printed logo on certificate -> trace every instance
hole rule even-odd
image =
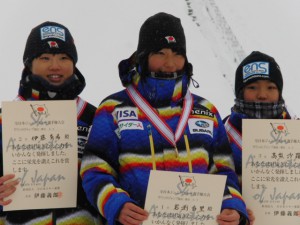
[[[253,211],[255,216],[255,225],[263,225],[270,224],[274,225],[291,224],[300,224],[300,219],[297,215],[300,210],[300,191],[299,187],[300,179],[300,120],[286,120],[248,119],[243,121],[243,131],[242,176],[242,185],[243,197],[246,203],[247,207]]]
[[[15,193],[9,197],[13,201],[8,205],[3,207],[4,211],[30,209],[56,208],[75,207],[77,199],[77,175],[78,171],[77,138],[77,117],[76,100],[70,101],[25,101],[3,102],[2,104],[3,162],[3,168],[4,174],[15,174],[16,178],[20,180]]]
[[[216,216],[220,213],[223,197],[226,179],[226,176],[191,173],[152,170],[150,174],[145,205],[145,210],[149,211],[149,217],[142,225],[166,224],[202,225],[217,225]]]

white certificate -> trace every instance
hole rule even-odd
[[[77,112],[75,99],[71,101],[24,101],[2,102],[3,162],[3,166],[4,174],[16,173],[16,178],[20,178],[20,183],[17,187],[17,191],[13,195],[9,197],[13,200],[11,204],[4,206],[4,211],[27,209],[60,208],[71,207],[75,207],[77,198],[77,174],[78,170],[77,139]]]
[[[145,225],[167,224],[198,225],[217,225],[216,217],[220,212],[226,180],[226,176],[220,175],[214,175],[191,173],[152,170],[150,174],[145,205],[145,210],[149,212],[149,218],[142,224]]]
[[[251,120],[243,120],[243,141],[242,172],[243,170],[242,183],[243,197],[246,203],[247,207],[253,210],[256,218],[255,225],[263,225],[270,224],[274,225],[291,224],[300,224],[300,219],[297,215],[297,211],[300,211],[300,120],[271,120],[253,119]]]

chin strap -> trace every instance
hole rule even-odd
[[[200,86],[198,82],[194,79],[191,77],[191,79],[192,83],[195,88],[199,88]]]
[[[175,72],[168,73],[164,72],[148,72],[149,76],[153,78],[160,79],[170,80],[179,78],[183,76],[185,74],[187,74],[191,79],[195,88],[198,88],[199,86],[198,82],[193,79],[192,80],[193,71],[193,67],[191,63],[186,63],[186,64],[183,70],[182,70]],[[143,74],[142,70],[141,73],[142,74]],[[146,66],[145,64],[144,66]]]
[[[171,73],[157,72],[150,72],[149,76],[153,78],[159,79],[170,80],[176,79],[183,76],[183,72],[175,72]]]

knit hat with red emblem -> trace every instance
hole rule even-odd
[[[183,55],[186,59],[186,43],[184,31],[180,19],[172,15],[162,12],[160,12],[148,18],[143,24],[140,29],[138,46],[137,48],[136,55],[137,63],[141,65],[142,67],[148,65],[146,64],[148,57],[149,53],[158,51],[164,48],[169,48],[178,53]],[[147,68],[141,68],[144,70]]]
[[[33,59],[39,56],[44,53],[49,53],[53,54],[64,53],[71,57],[75,65],[78,60],[76,47],[72,36],[69,30],[64,26],[60,24],[55,22],[51,22],[47,21],[33,28],[31,32],[28,37],[23,57],[23,61],[24,65],[30,67]]]

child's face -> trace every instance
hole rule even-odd
[[[244,99],[245,101],[254,102],[269,102],[267,103],[275,102],[279,101],[279,91],[275,83],[272,82],[267,80],[259,80],[254,82],[253,82],[245,86],[244,91]]]
[[[32,67],[31,69],[33,74],[41,77],[48,81],[50,84],[59,86],[60,85],[64,83],[67,79],[73,75],[74,69],[74,65],[72,60],[68,55],[64,54],[51,54],[45,53],[34,59],[32,63]]]
[[[172,51],[172,49],[164,48],[157,52],[150,53],[148,59],[148,63],[149,71],[152,72],[156,72],[171,73],[176,72],[182,70],[185,64],[185,60],[184,56]]]

